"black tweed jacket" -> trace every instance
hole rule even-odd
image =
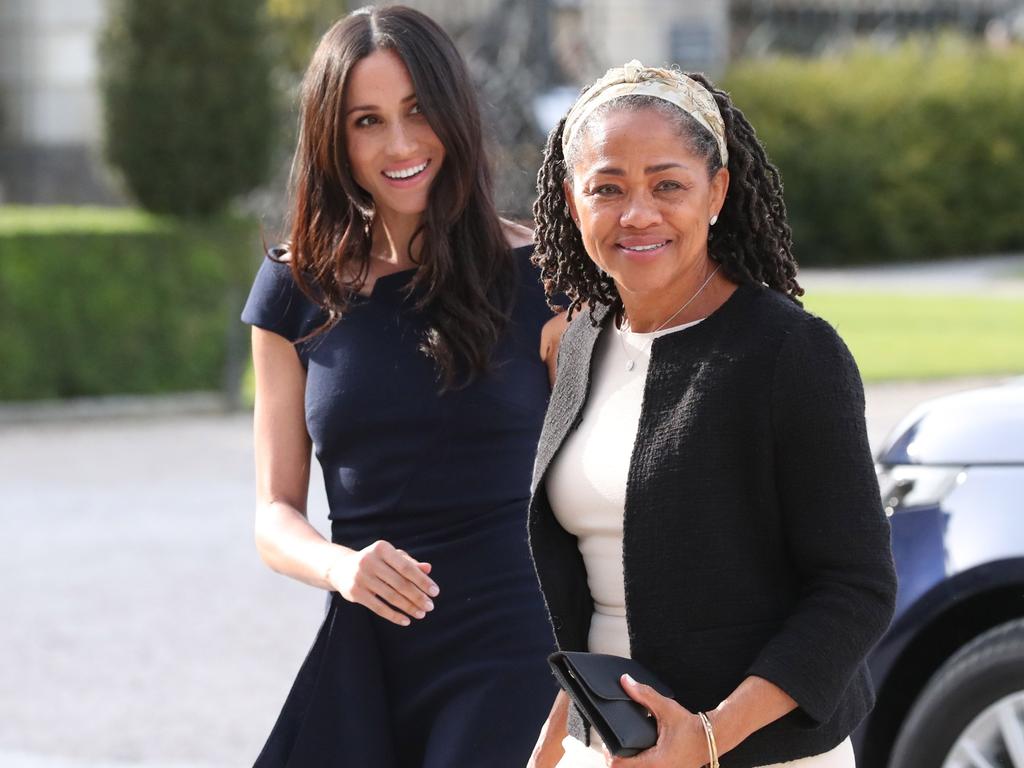
[[[874,698],[864,658],[891,620],[896,589],[889,537],[866,435],[862,384],[853,358],[831,326],[799,308],[785,296],[761,286],[743,285],[714,313],[700,324],[654,340],[637,437],[629,469],[623,530],[623,561],[628,632],[632,656],[664,679],[690,711],[714,709],[747,675],[758,675],[778,685],[798,702],[798,709],[756,733],[722,759],[722,768],[748,768],[826,752],[847,737],[871,708]],[[588,393],[593,348],[613,313],[600,307],[595,328],[585,314],[571,323],[562,340],[557,378],[539,445],[529,517],[530,547],[560,649],[585,651],[593,605],[576,539],[554,517],[545,492],[545,474],[569,432],[578,426]],[[578,717],[570,717],[573,735],[583,735]]]

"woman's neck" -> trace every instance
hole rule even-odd
[[[409,215],[393,214],[389,216],[383,215],[376,215],[372,227],[371,258],[388,263],[396,270],[417,266],[422,243],[421,237],[413,241],[413,237],[422,223],[422,215]],[[410,252],[410,242],[414,246]]]
[[[718,308],[733,292],[735,285],[721,274],[714,263],[709,260],[693,271],[670,284],[648,292],[630,292],[622,286],[618,286],[624,309],[625,319],[630,330],[643,333],[670,328],[704,318]]]

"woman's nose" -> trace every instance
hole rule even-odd
[[[645,228],[660,222],[661,216],[660,211],[652,198],[646,194],[638,194],[627,197],[626,205],[620,217],[620,224],[625,227],[636,228]]]
[[[406,127],[400,121],[396,121],[392,126],[389,135],[387,148],[389,153],[396,158],[402,158],[407,156],[415,149],[415,142]]]

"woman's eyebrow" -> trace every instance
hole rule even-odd
[[[381,109],[378,105],[372,104],[366,104],[362,105],[358,105],[351,107],[346,111],[346,115],[361,111],[373,111]],[[416,94],[412,93],[403,98],[400,102],[405,103],[416,99]]]
[[[644,172],[649,175],[650,174],[659,173],[674,168],[687,169],[686,165],[676,162],[667,162],[645,167]],[[625,170],[612,166],[604,166],[595,170],[594,174],[618,176],[625,176]]]
[[[652,174],[661,172],[672,169],[687,169],[686,165],[676,162],[667,162],[646,167],[645,170],[645,174]]]

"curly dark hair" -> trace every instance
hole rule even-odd
[[[710,258],[721,266],[721,271],[735,283],[761,283],[788,296],[797,304],[804,292],[796,280],[797,264],[793,256],[791,231],[787,220],[780,174],[769,160],[751,125],[725,92],[718,89],[701,74],[687,74],[713,94],[725,124],[730,182],[725,202],[715,226],[709,232],[708,250]],[[630,95],[611,100],[594,111],[575,133],[566,158],[563,154],[564,117],[549,135],[537,180],[538,196],[533,209],[536,226],[535,264],[540,268],[549,302],[560,293],[570,298],[569,317],[587,303],[592,317],[597,305],[607,305],[621,313],[622,303],[612,277],[600,271],[586,254],[580,234],[571,217],[562,182],[572,180],[572,162],[592,119],[613,109],[654,110],[674,121],[694,152],[706,159],[709,178],[722,166],[719,150],[712,134],[696,120],[671,103],[648,95]]]

